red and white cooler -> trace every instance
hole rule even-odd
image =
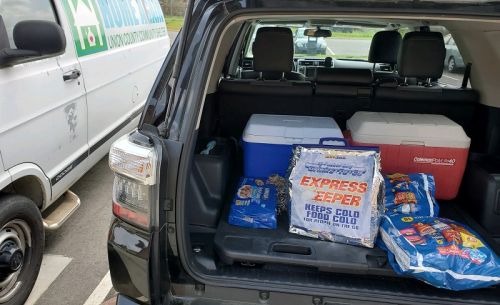
[[[429,173],[434,175],[436,184],[436,198],[447,200],[455,198],[458,192],[467,161],[470,139],[466,134],[461,126],[443,115],[395,113],[369,112],[356,112],[347,122],[347,128],[350,133],[350,139],[353,145],[368,146],[380,146],[382,169],[383,173]]]

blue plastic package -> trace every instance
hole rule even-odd
[[[385,213],[389,215],[396,214],[408,214],[422,216],[438,216],[439,212],[439,207],[435,198],[435,184],[434,177],[429,174],[420,173],[410,174],[402,174],[397,173],[384,176],[385,184]]]
[[[475,232],[466,226],[448,219],[425,216],[395,215],[385,215],[382,221],[380,229],[380,236],[388,253],[390,264],[397,273],[412,276],[436,287],[454,290],[464,290],[482,288],[500,283],[500,259]]]
[[[241,178],[234,198],[232,202],[229,217],[229,224],[249,228],[258,228],[275,229],[277,225],[276,216],[276,211],[277,191],[275,185],[269,183],[265,178],[261,179],[257,178]]]

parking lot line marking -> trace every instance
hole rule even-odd
[[[327,51],[331,54],[328,54],[334,56],[335,54],[327,45]]]
[[[57,255],[45,254],[43,258],[39,275],[32,291],[25,305],[33,305],[59,276],[72,260],[72,258],[66,257],[61,255]]]
[[[112,284],[110,274],[109,270],[85,302],[84,305],[100,305],[105,299],[108,294],[112,288]]]
[[[452,79],[456,81],[460,81],[460,79],[452,77],[448,75],[444,75],[441,77],[444,77]]]

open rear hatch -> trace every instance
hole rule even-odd
[[[274,80],[251,80],[227,77],[220,80],[217,92],[206,96],[198,140],[186,190],[186,205],[182,207],[189,224],[190,231],[189,260],[193,262],[194,270],[206,284],[311,295],[318,295],[335,297],[340,295],[353,300],[379,301],[390,303],[447,304],[500,304],[500,285],[478,290],[457,292],[436,288],[417,280],[399,275],[389,265],[386,252],[378,247],[370,248],[318,240],[289,233],[289,218],[286,212],[277,217],[278,228],[272,230],[243,228],[228,224],[229,207],[237,190],[237,183],[244,172],[244,161],[242,149],[242,133],[251,115],[257,113],[333,117],[345,132],[346,120],[358,111],[443,114],[462,126],[469,136],[476,133],[473,129],[474,111],[479,103],[478,92],[464,88],[434,88],[429,84],[411,87],[404,84],[399,87],[381,86],[375,90],[371,73],[359,73],[358,69],[345,69],[355,76],[354,82],[341,75],[330,75],[321,82]],[[452,201],[439,200],[440,216],[466,224],[477,232],[496,253],[500,254],[500,231],[486,231],[463,207],[471,206],[467,190],[472,182],[465,178],[458,196]],[[478,201],[479,208],[485,209],[490,207],[492,201]],[[207,155],[204,151],[211,141],[215,141],[215,146]],[[424,78],[429,81],[433,75]]]

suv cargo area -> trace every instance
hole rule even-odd
[[[261,50],[258,44],[253,46],[253,59],[243,56],[245,52],[232,48],[230,54],[216,54],[231,60],[232,56],[242,56],[232,71],[228,62],[215,92],[206,96],[186,190],[185,204],[182,212],[189,227],[189,258],[196,273],[207,279],[239,282],[258,287],[286,286],[321,294],[350,293],[368,299],[373,295],[384,296],[392,301],[402,298],[424,303],[440,302],[480,304],[500,302],[500,285],[485,289],[457,292],[434,288],[414,279],[402,277],[394,272],[388,262],[386,251],[377,247],[373,249],[309,238],[289,233],[289,218],[286,212],[278,216],[278,228],[273,230],[242,228],[228,224],[228,213],[239,180],[243,175],[243,152],[241,142],[243,130],[252,114],[293,115],[334,118],[342,131],[346,132],[346,121],[359,111],[434,114],[444,115],[460,125],[472,141],[466,169],[458,195],[454,200],[438,200],[440,207],[439,216],[452,219],[467,225],[479,233],[496,253],[500,255],[500,208],[497,190],[500,179],[500,151],[491,148],[494,137],[486,138],[499,110],[481,104],[481,92],[470,88],[445,85],[437,81],[443,72],[445,62],[436,54],[442,51],[424,44],[407,47],[404,39],[399,52],[399,44],[392,39],[393,31],[383,31],[374,38],[370,52],[370,61],[334,59],[332,68],[325,63],[324,56],[320,61],[310,60],[315,69],[304,68],[286,45],[280,45],[271,33],[279,31],[278,26],[263,38],[272,48]],[[412,27],[416,37],[432,37],[433,29]],[[252,30],[243,26],[242,36],[253,34]],[[364,20],[365,24],[383,22],[379,20]],[[209,152],[205,151],[210,142],[214,146]],[[424,66],[419,59],[423,57],[428,58]]]

